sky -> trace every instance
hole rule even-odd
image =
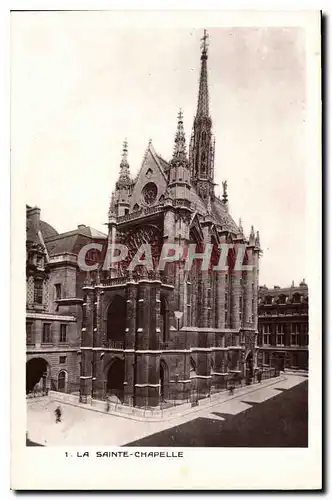
[[[171,159],[179,107],[183,108],[185,129],[188,144],[197,103],[200,62],[200,40],[204,30],[185,27],[115,27],[111,12],[15,12],[11,21],[11,156],[12,168],[19,172],[25,195],[24,203],[41,208],[41,217],[61,232],[75,229],[79,223],[104,231],[111,193],[118,175],[123,139],[128,139],[128,158],[132,175],[137,174],[150,137],[156,151],[167,160]],[[263,253],[260,265],[260,284],[287,286],[306,277],[305,247],[306,237],[305,129],[306,125],[306,59],[304,30],[300,28],[207,27],[209,34],[208,74],[210,109],[216,141],[215,179],[218,184],[227,179],[230,211],[236,223],[241,216],[245,232],[249,235],[251,224],[259,231]]]

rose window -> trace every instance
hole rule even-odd
[[[151,205],[156,199],[158,190],[156,185],[154,183],[150,182],[144,186],[142,193],[144,201],[147,205]]]

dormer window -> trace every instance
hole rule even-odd
[[[268,305],[272,305],[272,297],[270,296],[266,296],[265,300],[265,304]]]
[[[44,266],[44,260],[43,256],[37,256],[37,268],[38,268],[42,269]]]
[[[279,304],[285,304],[286,302],[286,296],[284,295],[280,295],[278,300]]]

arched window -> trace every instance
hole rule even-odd
[[[61,392],[66,392],[66,391],[67,373],[64,371],[60,371],[58,375],[58,391]]]
[[[279,304],[285,304],[286,302],[286,296],[282,294],[281,294],[278,299]]]
[[[134,213],[135,212],[139,210],[140,208],[138,204],[136,203],[133,208]]]

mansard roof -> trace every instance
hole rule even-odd
[[[291,296],[295,294],[299,294],[305,297],[309,296],[308,295],[308,286],[305,282],[301,282],[298,286],[293,285],[286,287],[282,287],[276,286],[269,288],[264,285],[259,287],[259,296],[263,297],[270,296],[274,297],[283,295],[287,296]]]
[[[45,242],[48,251],[50,255],[53,255],[65,253],[73,253],[75,254],[79,252],[83,245],[87,244],[90,240],[104,240],[108,237],[103,233],[89,226],[79,225],[77,229],[70,231],[48,238]]]

